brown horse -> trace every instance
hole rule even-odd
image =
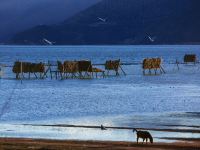
[[[147,131],[138,131],[135,129],[132,131],[135,132],[136,130],[137,138],[137,145],[138,143],[139,138],[142,138],[144,143],[145,139],[146,141],[146,145],[148,141],[148,138],[152,144],[153,142],[153,138],[149,132]]]

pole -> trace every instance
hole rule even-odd
[[[22,83],[22,77],[23,75],[22,70],[22,66],[23,66],[21,61],[21,68],[20,66],[21,71],[20,69],[21,75],[21,85]]]
[[[2,67],[2,66],[0,66],[0,80],[2,77],[2,72],[3,74]]]

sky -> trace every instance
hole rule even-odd
[[[92,5],[96,3],[101,0],[0,0],[0,22],[1,20],[0,27],[0,40],[8,38],[14,34],[16,33],[37,25],[48,24],[55,24],[63,21],[82,10],[83,10]]]

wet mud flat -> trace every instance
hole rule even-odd
[[[193,140],[187,141],[182,141],[171,143],[164,143],[144,144],[138,144],[134,142],[121,142],[101,141],[81,141],[73,140],[75,141],[66,140],[68,141],[62,140],[51,140],[33,139],[13,138],[1,138],[0,141],[0,149],[19,150],[48,150],[86,150],[91,149],[118,150],[125,150],[123,149],[130,150],[137,150],[154,149],[165,150],[174,149],[178,150],[180,149],[195,150],[200,149],[200,139]]]

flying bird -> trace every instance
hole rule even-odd
[[[43,39],[43,40],[46,44],[51,45],[52,45],[56,42],[52,42],[44,38]]]
[[[99,17],[98,18],[99,20],[103,22],[106,22],[106,19]]]
[[[152,42],[154,42],[156,38],[154,37],[148,36],[149,40]]]

